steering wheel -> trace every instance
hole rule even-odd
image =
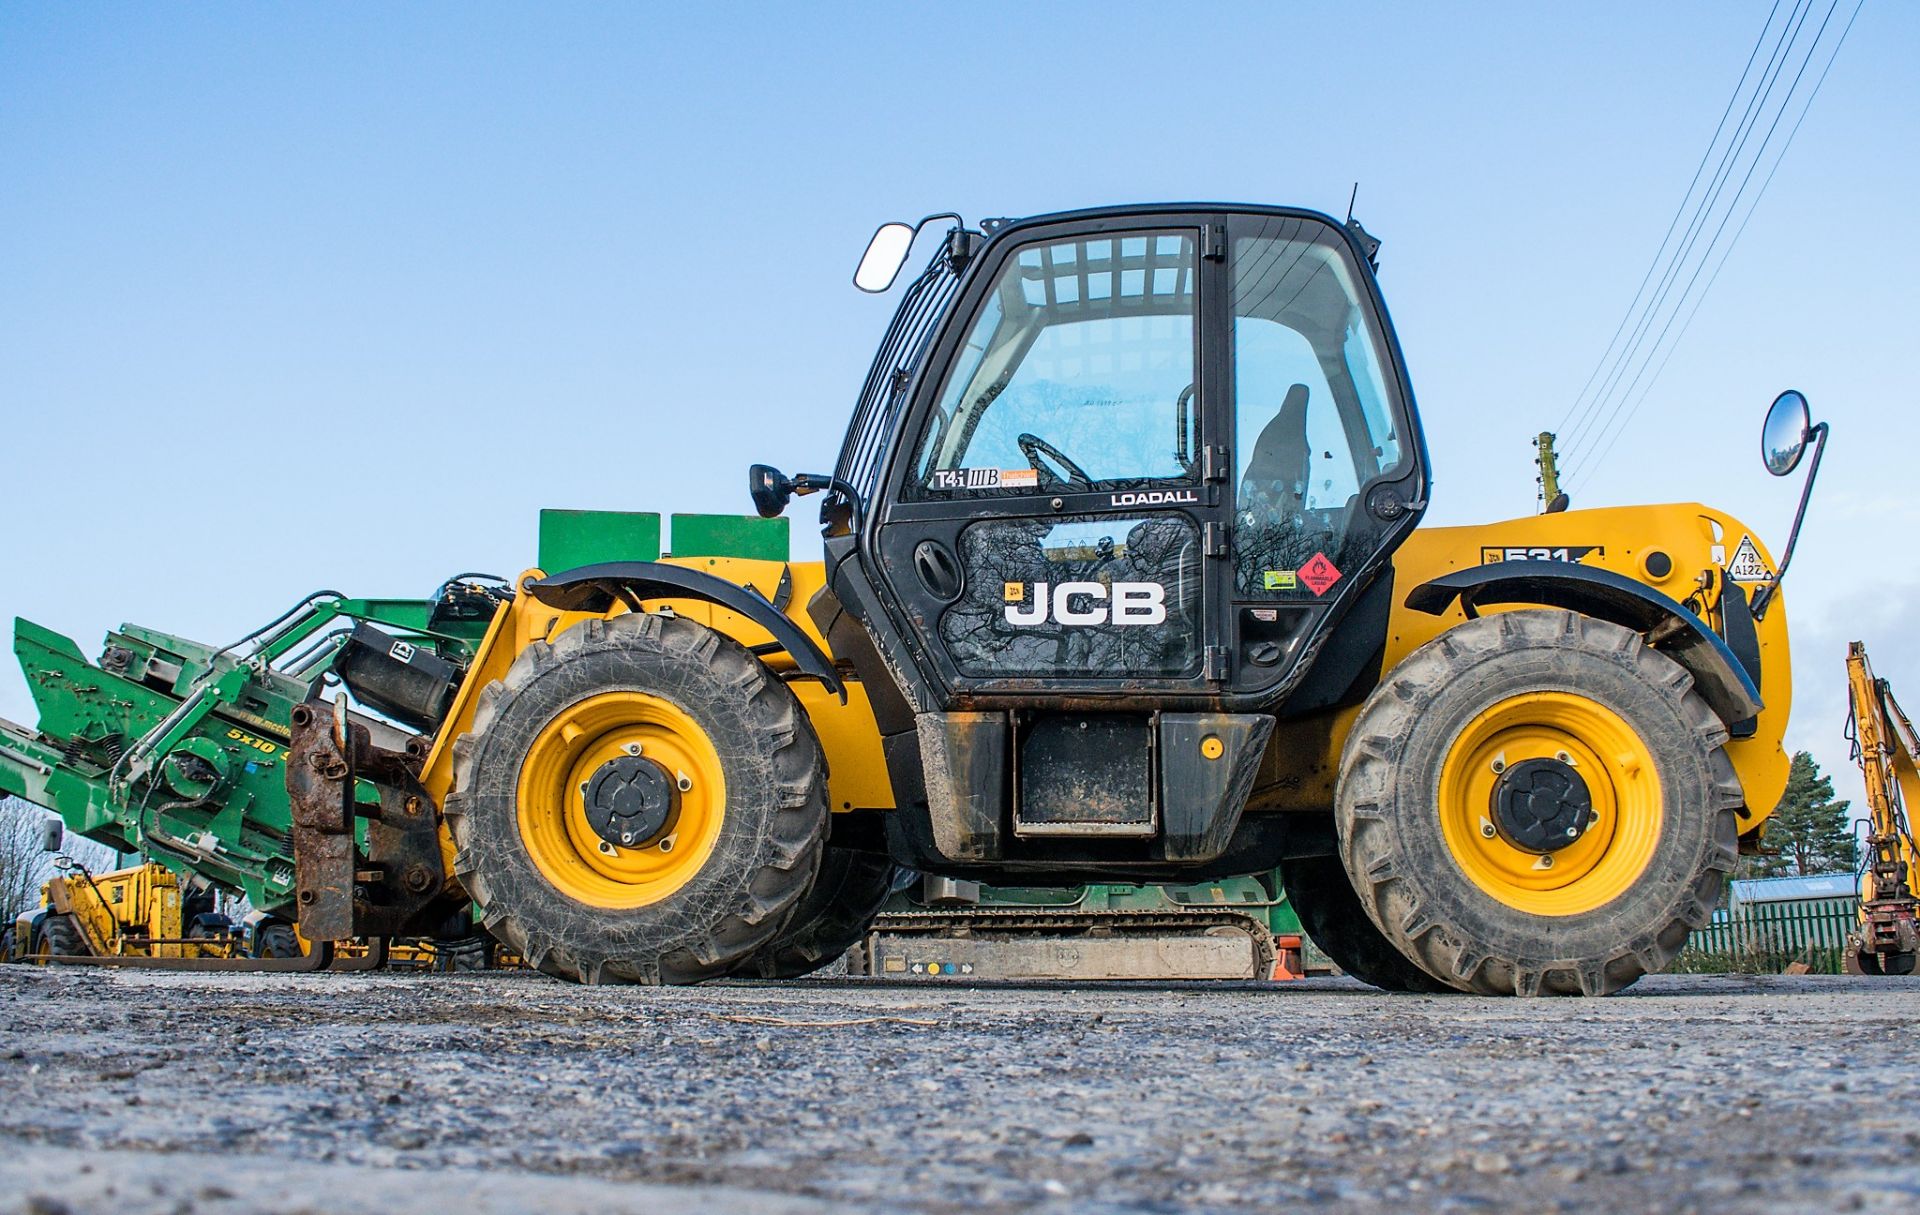
[[[1067,474],[1067,483],[1071,486],[1077,484],[1090,489],[1094,481],[1084,469],[1049,442],[1029,433],[1020,433],[1016,441],[1029,463],[1036,471],[1045,475],[1051,475],[1053,470],[1046,468],[1041,459],[1043,455],[1052,461]]]

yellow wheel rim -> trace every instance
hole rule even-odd
[[[653,903],[677,891],[699,872],[713,852],[725,817],[725,782],[720,758],[698,723],[676,704],[646,693],[623,691],[600,693],[571,707],[538,734],[521,766],[517,797],[518,822],[523,842],[536,867],[560,891],[583,904],[608,909],[633,908]],[[585,789],[595,773],[614,759],[636,753],[660,765],[676,785],[675,804],[663,828],[643,847],[615,847],[602,839],[588,821]]]
[[[1445,841],[1454,860],[1475,886],[1507,906],[1541,916],[1572,916],[1600,907],[1628,890],[1642,876],[1656,849],[1664,819],[1663,798],[1651,751],[1631,725],[1613,711],[1588,698],[1563,692],[1534,692],[1506,698],[1475,716],[1458,735],[1441,766],[1439,814]],[[1593,817],[1581,837],[1547,854],[1518,847],[1496,826],[1493,807],[1501,772],[1528,758],[1568,763],[1587,785]]]

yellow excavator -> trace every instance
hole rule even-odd
[[[1920,948],[1920,858],[1906,806],[1920,799],[1920,737],[1894,698],[1887,680],[1875,678],[1863,643],[1849,644],[1847,667],[1851,705],[1849,730],[1863,775],[1869,811],[1868,852],[1861,879],[1860,927],[1845,950],[1844,961],[1849,973],[1876,975],[1912,975]]]

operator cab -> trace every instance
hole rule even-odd
[[[920,767],[1003,756],[1006,772],[976,773],[975,783],[1007,785],[1013,836],[1135,837],[1160,860],[1224,849],[1212,807],[1193,811],[1203,842],[1172,843],[1182,799],[1172,733],[1200,730],[1241,799],[1276,717],[1335,704],[1377,667],[1391,598],[1391,554],[1425,507],[1425,457],[1399,352],[1373,277],[1371,236],[1314,212],[1258,207],[1137,207],[956,226],[904,296],[866,384],[834,476],[778,480],[797,491],[828,490],[822,514],[832,595],[822,625],[849,616],[828,640],[874,686],[900,685],[904,702],[882,730],[916,717]],[[877,233],[855,281],[884,288],[909,247],[911,228],[891,224]]]

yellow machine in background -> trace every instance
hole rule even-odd
[[[1920,903],[1914,895],[1920,888],[1920,858],[1906,806],[1920,800],[1920,738],[1892,695],[1888,682],[1874,677],[1863,643],[1851,642],[1847,658],[1851,731],[1864,781],[1869,810],[1868,854],[1861,879],[1860,931],[1849,941],[1845,961],[1850,973],[1905,975],[1913,973],[1920,948]]]
[[[239,940],[226,916],[209,910],[188,911],[188,900],[177,875],[161,865],[148,863],[96,875],[64,855],[57,862],[63,871],[43,884],[41,908],[26,915],[16,932],[16,949],[41,961],[69,957],[225,958],[237,955]]]

